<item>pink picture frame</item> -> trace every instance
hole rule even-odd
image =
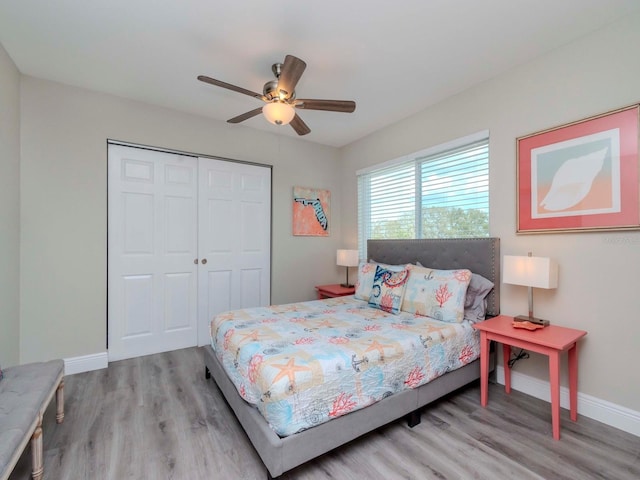
[[[516,142],[517,160],[517,205],[516,234],[579,231],[640,229],[639,150],[639,104],[631,106],[518,138]]]

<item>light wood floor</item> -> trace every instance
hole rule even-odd
[[[50,407],[44,420],[45,479],[114,479],[266,479],[266,470],[212,380],[205,380],[202,353],[198,348],[182,350],[112,363],[108,369],[69,376],[65,378],[66,414],[63,425],[55,425],[55,411]],[[490,385],[490,404],[485,410],[479,406],[479,387],[476,383],[424,409],[421,424],[412,429],[399,420],[284,475],[284,479],[529,479],[640,479],[640,438],[609,427],[584,417],[572,423],[566,410],[562,411],[561,441],[552,441],[549,404],[516,392],[507,397],[500,385]],[[30,453],[27,449],[9,480],[28,480],[30,469]]]

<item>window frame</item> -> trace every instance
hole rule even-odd
[[[487,150],[487,165],[486,169],[488,182],[490,167],[489,145],[490,141],[488,129],[431,147],[378,164],[367,167],[356,171],[357,179],[358,215],[358,246],[362,259],[366,259],[366,240],[371,237],[372,225],[369,208],[369,222],[364,222],[365,208],[370,205],[371,195],[371,186],[370,179],[372,174],[376,174],[395,167],[400,168],[404,165],[413,165],[415,178],[414,207],[414,229],[413,238],[423,238],[423,221],[422,216],[423,200],[422,165],[428,158],[459,150],[477,143],[486,142]],[[489,186],[487,186],[487,208],[489,215]],[[488,225],[486,235],[490,237]]]

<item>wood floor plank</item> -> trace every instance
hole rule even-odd
[[[631,465],[640,445],[638,438],[613,429],[603,429],[603,425],[588,418],[582,418],[576,423],[572,422],[567,411],[562,412],[562,434],[561,441],[550,441],[550,408],[548,403],[539,401],[531,402],[531,397],[517,392],[507,395],[497,387],[495,395],[500,397],[499,401],[489,405],[488,409],[478,409],[462,422],[466,431],[505,456],[527,464],[528,468],[541,474],[544,478],[573,479],[577,477],[584,478],[627,478],[615,476],[623,473],[627,465]],[[448,421],[457,422],[460,416],[458,407],[459,403],[475,404],[476,398],[469,399],[467,394],[461,394],[442,405],[436,414]],[[490,438],[486,437],[487,426],[497,427],[498,431]],[[625,447],[621,449],[617,447],[619,438],[626,438]],[[539,449],[539,444],[548,444],[549,448]]]
[[[55,424],[55,403],[50,406],[44,418],[44,478],[49,480],[200,479],[265,480],[266,470],[213,380],[205,380],[202,352],[197,347],[111,363],[107,369],[65,377],[65,421],[60,425]],[[463,389],[423,409],[422,423],[411,429],[402,421],[392,423],[283,475],[282,480],[436,479],[441,480],[466,479],[597,479],[636,480],[640,477],[640,438],[583,417],[572,423],[567,411],[562,409],[561,440],[552,440],[550,407],[547,403],[517,392],[506,395],[500,385],[490,385],[490,404],[484,409],[479,404],[479,388],[477,384]],[[26,480],[30,478],[30,452],[27,448],[9,480]]]

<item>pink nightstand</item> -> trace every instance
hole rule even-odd
[[[318,299],[331,298],[344,296],[351,295],[355,293],[355,287],[343,287],[339,284],[332,284],[328,285],[315,286],[317,293]]]
[[[588,333],[584,331],[552,325],[533,331],[512,327],[513,317],[502,315],[473,325],[481,334],[481,406],[487,406],[488,398],[489,346],[491,340],[502,343],[503,349],[505,384],[505,391],[510,394],[511,388],[511,370],[508,365],[511,354],[511,346],[547,355],[549,359],[553,438],[558,440],[560,436],[560,352],[568,351],[570,410],[572,422],[577,420],[578,340]]]

